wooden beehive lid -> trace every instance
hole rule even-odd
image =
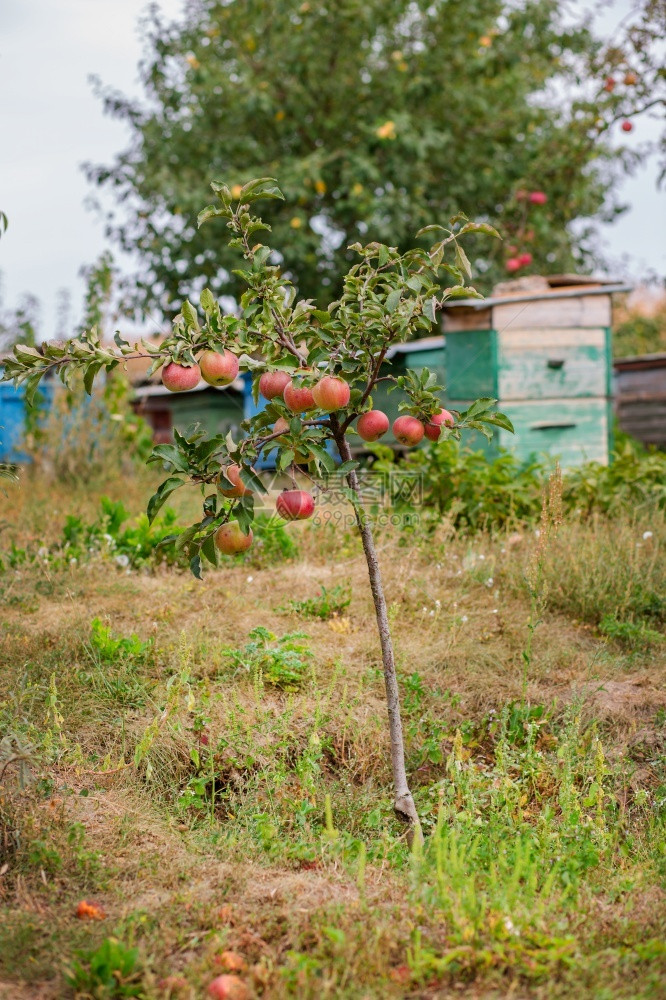
[[[610,297],[613,293],[630,291],[632,287],[609,279],[567,274],[545,276],[535,275],[504,282],[495,287],[491,296],[485,299],[461,299],[443,303],[444,332],[457,332],[490,329],[503,329],[510,324],[515,329],[525,324],[534,327],[547,326],[610,325]],[[607,305],[593,308],[589,297],[605,297]],[[580,300],[580,307],[568,304],[562,300]],[[556,312],[555,303],[561,303]]]

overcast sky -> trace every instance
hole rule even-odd
[[[127,133],[123,124],[104,116],[99,101],[93,96],[88,78],[92,74],[127,94],[138,94],[137,65],[140,55],[137,21],[146,5],[144,0],[0,0],[0,207],[9,217],[9,229],[0,240],[0,270],[3,305],[15,307],[23,293],[34,292],[43,301],[43,336],[53,336],[59,288],[71,291],[73,320],[80,319],[84,284],[78,274],[81,265],[94,261],[106,244],[100,218],[84,206],[90,190],[80,167],[84,161],[107,163],[126,145]],[[619,276],[637,276],[648,269],[662,276],[666,273],[664,195],[656,193],[656,167],[652,162],[624,182],[620,195],[632,207],[621,219],[604,230],[604,247]],[[657,125],[646,117],[637,121],[631,140],[639,142],[657,136]],[[617,0],[611,13],[603,14],[604,28],[612,27],[630,7],[632,0]],[[171,16],[179,14],[183,0],[160,0],[161,9]]]

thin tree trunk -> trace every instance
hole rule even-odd
[[[422,833],[419,819],[407,779],[398,687],[393,646],[380,570],[371,525],[363,506],[361,490],[356,471],[352,470],[347,477],[347,482],[357,497],[355,513],[366,559],[376,615],[381,648],[389,724],[393,778],[395,795],[394,810],[398,818],[410,825],[410,844],[415,835],[422,842]],[[348,442],[333,414],[331,421],[337,447],[343,461],[350,461],[352,457]]]

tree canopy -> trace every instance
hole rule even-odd
[[[167,24],[154,7],[143,26],[145,55],[140,74],[146,97],[137,103],[102,88],[106,110],[126,121],[132,137],[113,165],[88,167],[90,177],[116,197],[108,228],[122,248],[139,256],[140,272],[133,283],[132,304],[141,311],[158,306],[170,313],[198,279],[217,293],[237,296],[240,286],[229,251],[215,229],[197,231],[196,217],[211,175],[240,186],[255,175],[277,175],[287,201],[273,203],[266,216],[285,255],[283,265],[305,297],[334,300],[352,258],[348,246],[358,240],[387,242],[403,251],[414,245],[412,234],[433,218],[444,222],[461,210],[496,225],[505,239],[490,250],[483,240],[470,247],[485,290],[506,273],[508,261],[521,257],[523,270],[556,271],[593,263],[592,220],[617,213],[612,181],[631,158],[608,129],[636,108],[651,85],[648,60],[638,68],[637,48],[605,45],[593,37],[586,23],[575,23],[558,0],[339,0],[328,4],[297,0],[191,0],[181,21]],[[611,89],[606,80],[610,68],[620,75]]]

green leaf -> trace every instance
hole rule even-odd
[[[161,461],[169,463],[177,470],[183,472],[187,472],[189,468],[189,464],[186,456],[175,445],[167,444],[161,444],[154,447],[152,452],[148,459],[148,462]]]
[[[241,466],[239,474],[242,483],[247,487],[259,493],[264,494],[268,492],[260,478],[250,469],[245,466]]]
[[[207,287],[202,290],[200,297],[200,303],[202,308],[207,313],[214,312],[217,304],[214,296],[211,290]]]
[[[514,427],[510,419],[504,414],[500,412],[496,412],[483,418],[488,422],[512,433],[515,433]]]
[[[337,472],[341,474],[346,474],[360,467],[360,463],[356,461],[346,461],[337,467]]]
[[[308,448],[315,458],[327,472],[331,473],[335,471],[336,468],[335,461],[331,455],[327,452],[325,448],[308,441]]]
[[[385,306],[386,310],[389,314],[393,314],[397,308],[400,302],[402,291],[399,287],[391,291],[386,297]]]
[[[462,416],[467,420],[476,417],[480,414],[485,413],[498,402],[495,398],[487,397],[481,397],[474,402]]]
[[[251,181],[244,185],[242,189],[238,200],[242,203],[251,202],[258,199],[273,199],[284,200],[284,196],[278,186],[275,178],[269,177],[263,177]]]
[[[199,552],[192,557],[190,564],[190,569],[193,574],[196,578],[200,580],[202,579],[201,568],[201,558]]]
[[[83,381],[85,392],[89,395],[91,395],[95,377],[97,375],[101,368],[105,366],[105,360],[94,361],[87,365],[84,375]]]
[[[458,242],[456,240],[455,247],[456,264],[467,274],[468,279],[471,279],[472,275],[472,268],[465,252]]]
[[[215,542],[215,533],[212,533],[203,540],[200,551],[213,566],[218,566],[218,551]]]
[[[185,484],[182,479],[175,477],[170,477],[161,484],[156,492],[151,498],[148,504],[147,511],[149,522],[152,523],[161,508],[170,494],[183,485]]]
[[[498,231],[492,226],[486,223],[477,223],[467,222],[460,230],[457,235],[462,235],[471,232],[477,232],[486,234],[497,238],[502,239]]]
[[[423,306],[423,313],[431,323],[436,323],[436,316],[437,300],[434,296],[425,300]]]
[[[206,222],[213,218],[220,217],[228,217],[230,213],[228,210],[222,209],[214,205],[210,205],[205,207],[202,211],[200,211],[197,217],[197,226],[199,228]]]
[[[199,329],[199,324],[196,310],[189,300],[185,300],[182,305],[181,309],[181,313],[189,329],[190,328]]]

